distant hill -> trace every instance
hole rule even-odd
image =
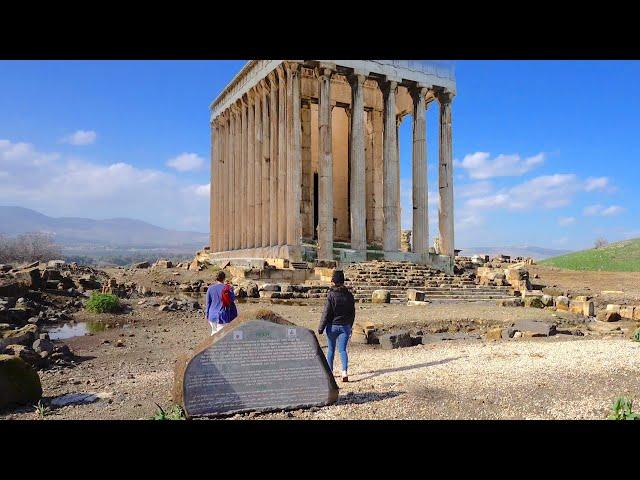
[[[56,218],[47,216],[33,210],[20,207],[0,206],[0,234],[12,236],[27,233],[43,232],[53,234],[56,243],[63,245],[93,245],[148,248],[193,246],[198,248],[208,244],[209,238],[207,233],[176,231],[156,226],[143,221],[125,218],[117,218],[102,220],[97,220],[85,218],[67,217]]]
[[[603,247],[590,249],[551,258],[539,263],[546,265],[575,270],[640,272],[640,238],[613,243]]]
[[[494,256],[502,254],[514,257],[530,257],[539,260],[554,256],[561,255],[571,252],[570,250],[553,249],[541,247],[524,245],[518,246],[484,247],[471,247],[461,248],[461,255],[465,256],[482,255],[487,255]]]

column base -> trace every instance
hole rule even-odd
[[[340,263],[352,263],[365,262],[367,259],[367,254],[366,250],[354,250],[340,249],[339,252],[339,259]]]
[[[244,249],[232,250],[220,252],[215,252],[210,254],[210,258],[215,259],[245,259],[249,258],[256,259],[271,259],[278,258],[287,259],[291,261],[298,262],[302,260],[302,251],[301,246],[283,245],[259,247]]]

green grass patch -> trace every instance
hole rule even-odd
[[[540,261],[539,264],[572,270],[595,271],[607,271],[636,272],[640,271],[640,239],[634,239],[614,243],[598,248],[581,251],[547,259]]]
[[[121,311],[121,305],[117,296],[110,294],[105,294],[93,292],[85,305],[85,309],[93,313],[115,313]]]
[[[640,420],[640,413],[634,412],[632,400],[628,399],[624,397],[618,397],[615,401],[612,407],[611,413],[608,418],[611,420]]]
[[[158,408],[153,418],[151,419],[155,420],[182,420],[186,419],[185,413],[182,408],[178,405],[173,406],[167,413],[160,405],[156,403],[156,405]]]

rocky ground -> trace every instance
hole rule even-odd
[[[424,306],[357,304],[357,320],[372,322],[380,332],[404,329],[416,335],[437,332],[464,332],[480,335],[481,339],[450,340],[386,351],[379,345],[350,344],[350,383],[339,382],[341,396],[335,405],[311,410],[234,416],[229,419],[303,418],[308,419],[441,419],[546,418],[550,419],[605,418],[614,399],[621,395],[640,400],[640,344],[629,338],[639,323],[631,321],[609,323],[592,321],[570,313],[522,307],[499,308],[493,303],[431,304]],[[43,404],[50,407],[40,414],[31,406],[0,412],[0,419],[149,419],[157,412],[157,404],[167,410],[172,407],[171,393],[174,363],[178,356],[194,347],[210,333],[200,308],[202,293],[181,295],[161,282],[176,277],[172,268],[156,274],[132,272],[123,275],[143,286],[146,277],[148,289],[159,294],[123,300],[129,311],[115,315],[95,315],[80,309],[69,313],[75,323],[67,326],[88,328],[89,334],[54,342],[67,344],[75,355],[72,363],[52,364],[39,371],[43,390]],[[260,299],[239,304],[239,311],[259,305],[269,308],[292,322],[315,330],[322,308],[322,300],[276,301]],[[557,325],[558,334],[550,337],[489,340],[486,335],[497,326],[505,326],[517,320],[539,320]],[[211,273],[180,270],[178,274],[190,282],[199,279],[210,282]],[[61,395],[85,394],[85,404],[59,406]],[[159,306],[170,294],[175,308],[160,312]],[[553,281],[563,281],[558,272]]]

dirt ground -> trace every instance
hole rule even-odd
[[[406,329],[412,332],[463,331],[483,334],[487,328],[525,318],[558,323],[561,334],[546,338],[524,338],[494,341],[483,340],[456,340],[385,351],[378,345],[350,344],[350,383],[338,383],[341,393],[336,404],[318,409],[232,416],[228,419],[543,419],[604,419],[615,398],[623,395],[640,401],[640,343],[632,342],[629,337],[638,324],[634,322],[593,323],[569,313],[527,308],[500,308],[491,303],[432,304],[426,306],[357,304],[357,320],[369,320],[384,330]],[[94,403],[52,409],[43,419],[149,419],[157,412],[157,403],[165,409],[171,408],[174,362],[178,356],[194,347],[210,333],[202,311],[158,312],[155,307],[139,305],[137,300],[129,300],[134,312],[117,315],[97,315],[81,312],[74,315],[75,322],[100,320],[112,327],[92,334],[64,340],[81,359],[76,367],[40,371],[45,401],[66,393],[102,393],[104,398]],[[596,276],[572,272],[565,274],[547,268],[533,267],[540,279],[570,288],[617,289],[637,293],[636,274],[616,274],[598,283]],[[322,302],[305,300],[292,305],[274,304],[265,301],[241,303],[239,311],[257,306],[269,308],[296,324],[315,330],[322,310]],[[33,407],[0,413],[0,419],[40,419]],[[583,336],[570,335],[579,329]]]

